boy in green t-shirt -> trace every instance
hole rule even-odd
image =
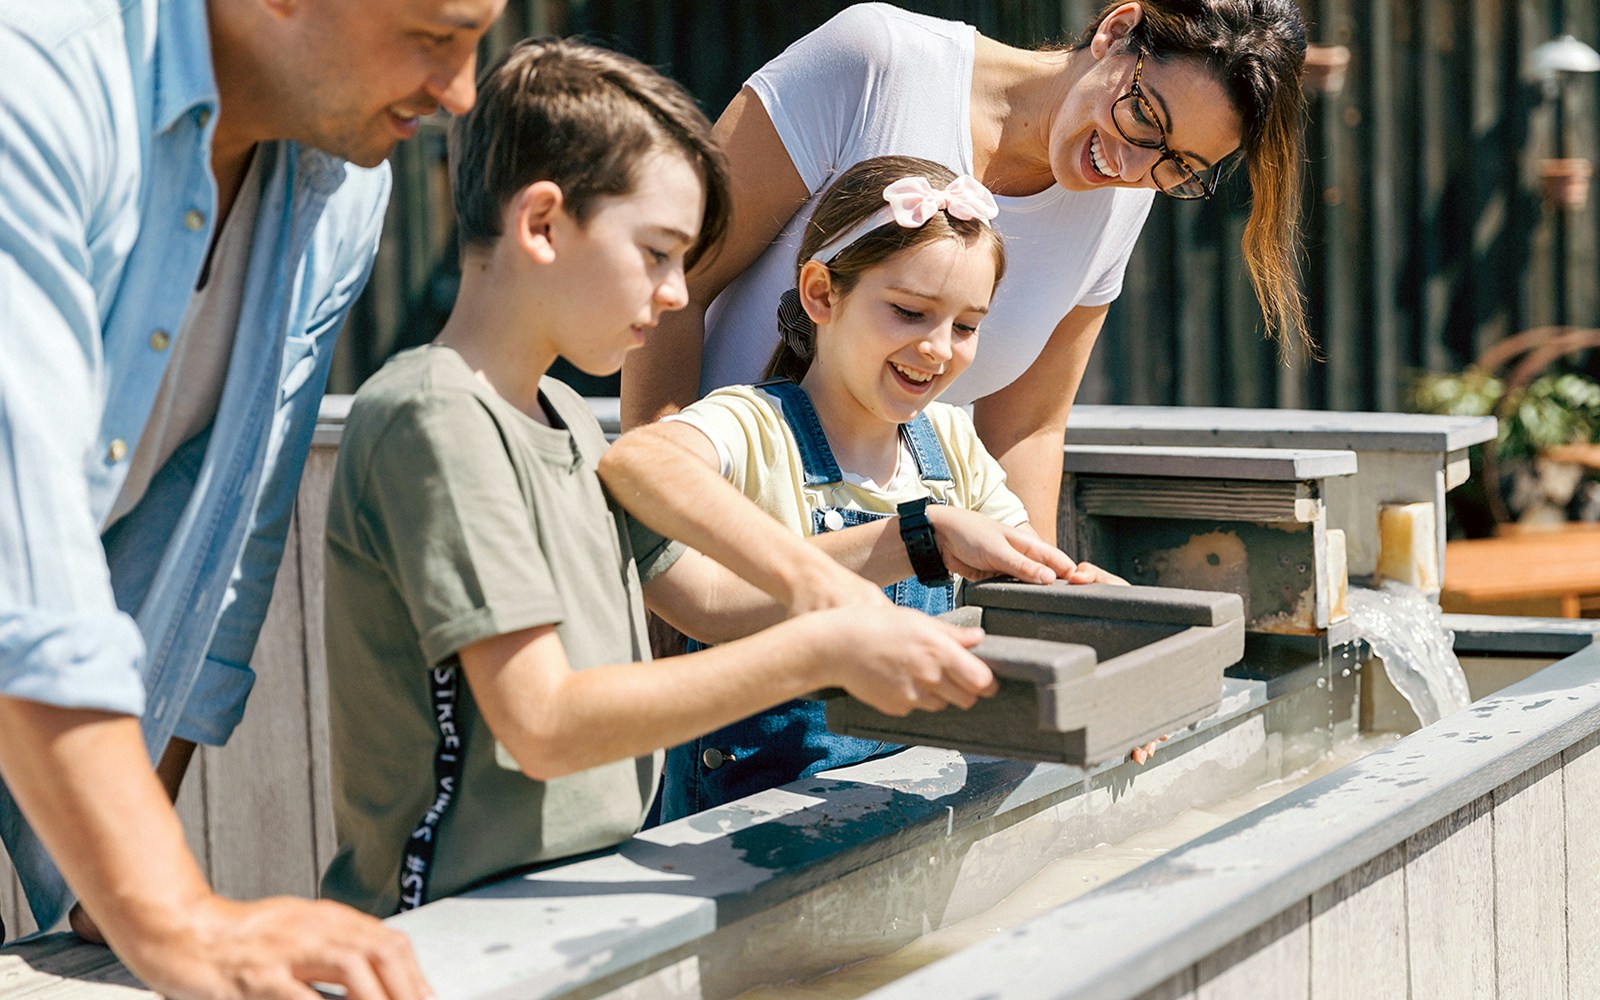
[[[327,532],[327,629],[338,851],[322,884],[327,895],[380,915],[412,907],[509,870],[615,844],[638,829],[656,785],[660,749],[815,689],[838,686],[889,713],[969,704],[994,690],[992,674],[969,650],[982,636],[889,604],[879,589],[784,529],[717,476],[707,476],[697,522],[664,524],[700,551],[651,536],[606,494],[595,471],[606,442],[582,400],[545,374],[558,354],[590,374],[613,374],[663,313],[686,305],[684,268],[715,243],[729,215],[727,172],[705,119],[676,84],[628,58],[568,41],[527,41],[485,73],[475,109],[455,124],[450,154],[464,265],[457,305],[436,342],[395,357],[356,394],[335,476]],[[648,664],[642,598],[673,625],[717,647],[660,666]],[[907,575],[905,553],[858,551],[850,564],[888,580]],[[989,568],[1047,580],[1050,570],[997,543]],[[983,563],[984,538],[939,540],[953,564]]]

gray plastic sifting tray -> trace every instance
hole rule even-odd
[[[827,704],[828,727],[839,734],[903,743],[939,746],[995,756],[1060,762],[1085,767],[1126,755],[1132,747],[1174,732],[1216,711],[1220,700],[1223,671],[1244,655],[1243,603],[1237,594],[1164,588],[991,582],[965,586],[965,605],[942,617],[965,624],[981,624],[989,634],[974,651],[992,667],[1000,681],[998,693],[965,711],[954,708],[935,713],[917,711],[903,718],[885,715],[846,695],[830,697]]]

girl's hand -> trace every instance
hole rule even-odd
[[[1008,527],[981,513],[931,503],[926,510],[947,569],[965,579],[976,581],[998,576],[1009,576],[1025,582],[1048,584],[1057,579],[1069,579],[1079,566],[1058,548],[1043,541],[1029,526]],[[1096,582],[1087,579],[1071,582]]]
[[[914,709],[937,711],[951,705],[969,709],[979,697],[991,696],[999,687],[990,668],[969,651],[983,639],[983,629],[955,626],[914,610],[892,606],[866,613],[841,609],[817,613],[812,619],[821,629],[829,650],[828,686],[838,686],[882,713],[904,717]]]

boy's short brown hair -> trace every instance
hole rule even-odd
[[[705,188],[705,207],[700,233],[687,258],[690,265],[718,242],[727,228],[730,202],[728,174],[724,155],[712,136],[710,122],[679,84],[628,56],[572,40],[537,38],[520,41],[481,75],[475,107],[454,123],[449,142],[452,189],[462,246],[487,247],[501,235],[501,217],[507,203],[522,188],[544,179],[561,187],[567,212],[583,224],[599,198],[626,194],[634,188],[639,163],[654,149],[680,152],[697,168]]]

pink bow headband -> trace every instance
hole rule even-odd
[[[941,190],[934,188],[924,176],[908,176],[892,182],[884,189],[883,198],[888,204],[820,248],[810,259],[826,264],[863,236],[892,220],[903,228],[919,228],[941,210],[954,218],[988,223],[1000,213],[992,192],[975,178],[964,173],[953,180]]]

